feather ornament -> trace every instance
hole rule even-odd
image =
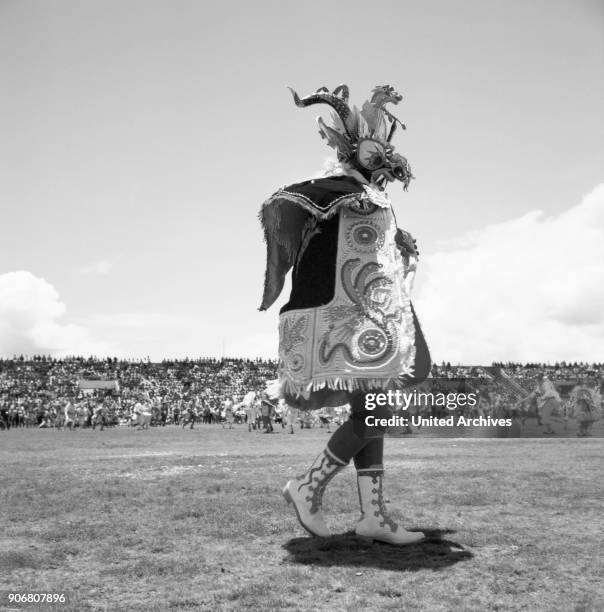
[[[328,145],[336,150],[345,157],[349,157],[352,153],[352,149],[349,140],[339,132],[326,125],[322,118],[318,117],[317,121],[320,128],[320,135],[326,140]]]

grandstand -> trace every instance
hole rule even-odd
[[[211,358],[168,360],[156,363],[146,360],[101,359],[76,357],[56,358],[46,356],[20,357],[0,360],[0,408],[18,407],[29,413],[41,414],[46,407],[52,405],[59,410],[66,402],[82,396],[82,390],[91,395],[103,395],[110,391],[119,396],[120,410],[123,415],[130,415],[140,393],[143,389],[150,400],[162,405],[170,406],[201,397],[204,405],[216,410],[227,397],[240,401],[247,392],[263,390],[267,381],[277,378],[278,363],[274,360],[231,358]],[[603,391],[604,364],[569,364],[565,363],[539,364],[498,363],[487,366],[464,366],[441,363],[432,367],[432,381],[428,380],[427,384],[452,389],[458,384],[468,384],[497,393],[508,403],[514,403],[535,389],[539,373],[547,374],[564,398],[582,380],[590,379],[599,382],[599,392]]]

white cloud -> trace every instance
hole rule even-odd
[[[539,210],[513,220],[469,233],[445,244],[443,249],[420,262],[425,281],[414,302],[434,359],[465,363],[489,363],[493,361],[556,361],[561,360],[604,361],[604,184],[600,184],[576,206],[557,216],[547,217]]]
[[[72,354],[85,355],[108,355],[118,353],[117,348],[106,342],[96,340],[86,327],[62,321],[66,311],[66,307],[53,285],[27,271],[16,271],[0,275],[0,355],[9,357],[15,354],[48,354],[59,356]]]
[[[101,259],[101,260],[94,262],[88,264],[80,268],[80,273],[86,275],[107,275],[111,270],[113,266],[113,262],[108,259]]]

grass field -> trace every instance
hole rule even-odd
[[[198,426],[194,431],[170,427],[139,432],[124,428],[102,431],[13,430],[0,433],[2,469],[0,557],[0,609],[9,610],[7,592],[64,592],[69,600],[60,610],[209,610],[232,609],[269,610],[547,610],[585,612],[604,610],[603,528],[604,524],[604,446],[601,439],[562,439],[528,440],[405,438],[387,440],[387,494],[393,514],[408,528],[423,530],[429,538],[422,544],[401,548],[362,542],[350,534],[359,513],[353,468],[347,468],[327,489],[325,504],[334,536],[327,539],[310,538],[300,527],[279,493],[287,478],[305,469],[329,437],[323,429],[306,430],[295,435],[249,433],[242,425],[231,431],[215,426]],[[44,609],[23,604],[12,609]]]

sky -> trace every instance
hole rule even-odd
[[[416,178],[406,193],[397,184],[388,188],[399,224],[415,236],[422,254],[413,299],[434,360],[465,364],[498,361],[604,361],[604,4],[595,0],[453,0],[357,2],[125,0],[82,3],[76,0],[0,0],[0,326],[0,354],[111,355],[134,358],[222,356],[277,357],[278,309],[287,299],[287,289],[269,312],[259,312],[266,252],[257,215],[262,202],[281,186],[315,176],[332,152],[318,136],[315,118],[328,107],[296,108],[286,84],[305,96],[321,86],[350,85],[351,101],[360,106],[375,85],[389,83],[405,96],[395,112],[409,128],[395,137],[396,150],[408,158]]]

